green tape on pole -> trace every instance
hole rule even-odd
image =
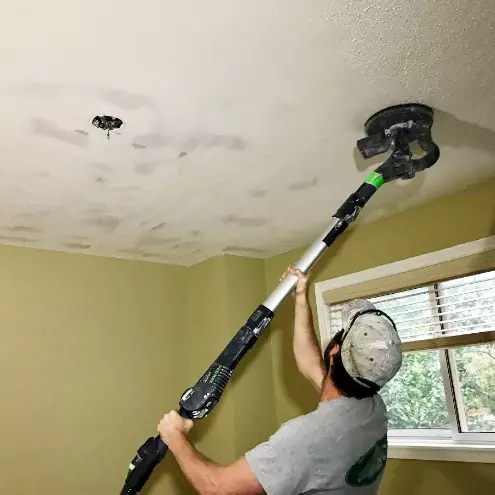
[[[382,175],[376,172],[372,172],[366,179],[365,182],[374,186],[378,189],[380,187],[384,184],[384,180]]]

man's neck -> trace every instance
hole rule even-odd
[[[322,387],[322,391],[320,399],[320,402],[333,400],[339,398],[346,396],[340,392],[335,386],[329,376],[327,375],[324,380]]]

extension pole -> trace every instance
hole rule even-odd
[[[180,401],[180,414],[186,418],[201,419],[207,416],[218,402],[235,368],[243,356],[255,343],[273,318],[276,310],[287,296],[291,294],[297,284],[297,277],[290,274],[282,280],[268,297],[256,310],[194,387],[187,389]],[[335,214],[331,223],[312,245],[308,248],[294,267],[306,274],[324,253],[357,216],[362,208],[384,182],[381,175],[373,172],[355,193],[351,195]],[[120,495],[135,495],[140,491],[156,466],[164,457],[168,449],[158,436],[149,439],[142,445],[131,463],[126,481]]]

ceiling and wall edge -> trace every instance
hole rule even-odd
[[[217,256],[235,256],[256,259],[268,260],[289,252],[301,250],[308,245],[307,243],[291,249],[283,251],[272,256],[264,257],[260,255],[255,255],[237,254],[230,252],[218,252],[212,255],[189,264],[159,262],[152,260],[145,260],[122,256],[102,256],[98,254],[80,252],[74,253],[63,250],[38,248],[24,246],[16,244],[5,244],[0,244],[0,250],[5,246],[13,247],[23,249],[31,249],[56,252],[68,255],[75,255],[92,256],[129,261],[137,261],[145,263],[154,263],[175,266],[189,267],[194,266]],[[453,197],[465,194],[470,194],[473,198],[477,196],[487,199],[486,203],[488,207],[490,195],[495,196],[495,178],[483,183],[462,190],[453,194],[446,195],[440,198],[388,216],[374,221],[381,222],[390,218],[408,211],[412,211],[423,208],[428,208],[429,205],[446,201]],[[350,226],[344,237],[365,224],[358,219],[357,223]],[[490,214],[490,211],[485,208],[479,212],[482,215]],[[367,208],[373,209],[373,199]],[[322,233],[317,229],[315,236]],[[495,226],[495,211],[493,221]],[[366,222],[367,225],[375,222]]]

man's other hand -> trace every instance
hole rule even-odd
[[[296,276],[298,280],[294,293],[294,297],[303,296],[307,296],[309,289],[309,277],[300,270],[296,269],[291,266],[289,266],[286,271],[282,276],[280,280],[282,280],[289,274]]]
[[[164,415],[164,417],[160,422],[157,429],[162,440],[169,446],[178,436],[186,437],[193,426],[193,421],[182,417],[174,410]]]

